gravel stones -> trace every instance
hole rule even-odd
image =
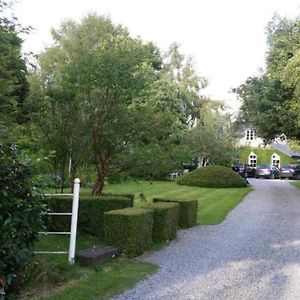
[[[300,190],[290,185],[288,181],[249,179],[254,189],[228,216],[225,221],[218,225],[208,226],[198,226],[188,230],[179,231],[178,238],[165,249],[142,258],[145,261],[157,264],[161,267],[157,272],[139,283],[132,289],[116,298],[120,300],[129,299],[209,299],[300,299]]]

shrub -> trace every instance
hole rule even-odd
[[[178,226],[179,218],[179,203],[168,203],[159,202],[155,203],[147,204],[142,207],[153,210],[153,242],[164,242],[170,240],[175,239]]]
[[[103,224],[104,212],[133,206],[133,201],[132,199],[120,196],[102,196],[98,197],[90,196],[80,196],[78,218],[78,230],[86,233],[103,237],[104,233],[103,228]],[[56,196],[46,199],[48,209],[54,212],[72,212],[72,197],[62,196],[63,197]],[[71,219],[66,216],[54,216],[49,218],[47,226],[49,230],[60,231],[69,231]]]
[[[107,244],[112,245],[118,247],[122,251],[129,256],[134,256],[142,254],[147,248],[152,245],[152,236],[153,218],[153,214],[152,210],[140,208],[127,208],[123,209],[111,211],[104,214],[104,218],[105,240]]]
[[[195,225],[196,225],[197,221],[198,201],[197,200],[179,199],[159,198],[154,198],[153,201],[156,202],[176,202],[178,203],[180,208],[179,211],[179,226],[183,228],[189,228]]]
[[[131,199],[133,204],[134,202],[135,195],[134,194],[126,193],[102,193],[101,196],[112,196],[116,197],[115,196],[119,197],[119,196]]]
[[[42,225],[42,215],[45,210],[41,203],[42,197],[35,188],[32,179],[32,164],[29,158],[22,159],[15,145],[0,145],[0,216],[0,280],[0,291],[2,284],[9,286],[15,286],[20,281],[19,272],[27,263],[31,253],[31,249],[38,236],[38,230]]]
[[[176,183],[183,185],[203,187],[212,188],[230,188],[243,187],[248,186],[246,182],[242,177],[232,170],[226,167],[212,165],[214,166],[208,166],[201,168],[195,170],[180,178]]]

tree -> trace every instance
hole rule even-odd
[[[26,123],[27,117],[27,113],[24,107],[24,102],[28,93],[27,70],[25,62],[21,54],[21,50],[22,40],[18,37],[18,33],[23,32],[27,32],[29,28],[23,28],[17,22],[15,18],[9,20],[5,15],[5,11],[12,8],[6,2],[1,0],[0,3],[0,102],[1,106],[0,115],[0,129],[1,139],[11,140],[17,141],[20,137],[20,130],[22,130],[22,125]]]
[[[218,101],[207,100],[203,104],[201,118],[197,122],[196,126],[192,128],[187,137],[187,142],[195,156],[198,158],[198,168],[209,164],[227,165],[231,164],[236,156],[236,151],[235,147],[236,137],[232,129],[231,123],[229,115],[224,113],[222,109],[223,104]]]
[[[259,77],[249,78],[238,88],[234,90],[242,101],[241,113],[240,117],[243,121],[252,123],[258,130],[260,135],[268,142],[278,134],[284,133],[290,138],[300,138],[298,94],[299,89],[298,85],[299,75],[297,68],[299,64],[299,57],[300,33],[299,29],[300,25],[300,18],[292,20],[275,15],[267,28],[267,34],[268,50],[266,58],[266,69]]]
[[[158,51],[151,43],[143,44],[141,40],[131,38],[125,28],[113,25],[108,18],[92,15],[88,15],[80,24],[70,21],[64,22],[59,29],[52,32],[56,44],[40,56],[40,64],[41,70],[38,75],[41,81],[41,85],[45,91],[44,95],[51,98],[45,99],[45,105],[53,105],[61,114],[60,119],[67,117],[61,108],[61,103],[65,101],[65,106],[74,112],[79,111],[77,115],[81,118],[85,133],[89,138],[98,176],[93,189],[93,195],[99,195],[103,188],[104,180],[108,173],[109,164],[114,154],[121,152],[126,149],[136,134],[136,125],[141,119],[136,108],[148,100],[144,98],[144,92],[152,81],[156,79],[155,70],[159,69],[160,59]],[[42,62],[48,61],[46,65]]]

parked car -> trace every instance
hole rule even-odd
[[[247,164],[239,163],[237,163],[232,166],[232,170],[233,170],[241,175],[241,176],[247,178],[256,176],[255,175],[255,168],[254,168]]]
[[[278,179],[279,177],[280,170],[276,167],[275,166],[262,164],[257,167],[255,173],[255,178],[260,178],[260,177],[272,179]]]
[[[283,165],[280,170],[280,174],[279,175],[280,179],[288,178],[289,179],[300,179],[300,165],[296,164],[285,164],[287,165]]]

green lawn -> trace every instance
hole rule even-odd
[[[292,185],[298,188],[300,188],[300,182],[291,182]]]
[[[60,299],[65,300],[70,299],[106,299],[127,289],[143,278],[156,270],[157,266],[132,259],[121,258],[111,262],[92,267],[84,268],[77,265],[71,266],[67,265],[67,255],[47,256],[42,256],[38,258],[37,270],[34,271],[31,279],[28,284],[28,290],[34,291],[29,294],[27,299],[49,299],[53,300]],[[135,205],[139,206],[141,202],[141,193],[145,196],[147,201],[151,201],[155,197],[172,197],[198,200],[198,224],[219,224],[233,208],[251,191],[251,187],[243,188],[238,188],[218,189],[193,187],[178,185],[172,181],[134,181],[120,184],[107,184],[103,192],[124,193],[131,193],[135,194]],[[36,250],[51,250],[62,251],[68,249],[68,238],[60,236],[49,236],[41,238],[39,242],[36,246]],[[100,245],[102,242],[91,236],[79,234],[77,241],[77,249],[89,248],[94,245]],[[86,188],[81,188],[81,194],[90,194],[90,189]],[[151,250],[159,250],[163,245],[155,245]]]
[[[189,199],[198,199],[198,224],[217,224],[224,220],[226,216],[249,192],[252,188],[226,188],[218,189],[193,187],[178,185],[172,181],[155,181],[151,182],[145,181],[139,181],[137,182],[132,182],[120,184],[105,185],[104,192],[113,192],[117,193],[122,192],[135,194],[135,205],[139,205],[140,194],[143,193],[147,200],[150,201],[155,197],[171,197]],[[85,189],[84,188],[83,193],[90,192]]]

